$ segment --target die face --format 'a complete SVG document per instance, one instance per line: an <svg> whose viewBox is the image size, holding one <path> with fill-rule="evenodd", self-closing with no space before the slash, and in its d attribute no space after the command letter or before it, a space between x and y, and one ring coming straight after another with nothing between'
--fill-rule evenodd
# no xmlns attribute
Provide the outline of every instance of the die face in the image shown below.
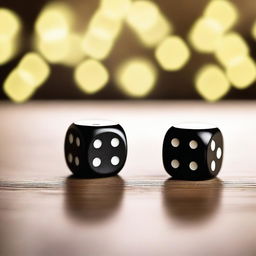
<svg viewBox="0 0 256 256"><path fill-rule="evenodd" d="M114 122L102 120L82 120L71 125L67 132L65 142L65 155L67 164L70 169L75 175L85 177L102 177L114 175L121 171L125 163L127 154L127 142L125 133L122 127ZM74 140L79 137L80 144L78 148L77 144L70 143L70 134L74 135ZM70 163L70 154L73 154L73 162ZM77 165L77 158L79 158L79 165Z"/></svg>
<svg viewBox="0 0 256 256"><path fill-rule="evenodd" d="M68 130L66 134L64 146L65 150L65 156L66 162L70 170L75 174L79 174L81 169L85 165L83 156L85 153L85 147L84 149L85 143L82 134L76 126L72 125L71 125Z"/></svg>
<svg viewBox="0 0 256 256"><path fill-rule="evenodd" d="M207 148L207 163L208 169L210 173L210 176L215 177L217 176L221 168L223 159L224 146L222 133L219 130L212 136Z"/></svg>
<svg viewBox="0 0 256 256"><path fill-rule="evenodd" d="M209 167L209 164L212 160L213 154L209 153L209 148L208 146L213 136L219 132L218 128L211 127L201 128L171 127L166 134L164 139L163 148L163 163L166 170L172 177L177 179L192 180L201 180L211 178L216 176L217 172L212 172ZM220 167L221 163L217 166Z"/></svg>
<svg viewBox="0 0 256 256"><path fill-rule="evenodd" d="M90 144L88 151L88 160L90 167L94 173L101 175L112 175L116 174L121 170L125 163L127 154L127 146L126 139L124 135L120 130L116 129L106 128L96 132L98 133L94 137Z"/></svg>
<svg viewBox="0 0 256 256"><path fill-rule="evenodd" d="M76 126L92 128L96 127L100 128L109 127L121 126L119 124L113 121L109 120L102 120L94 119L96 120L90 119L92 120L79 120L73 123L76 125Z"/></svg>

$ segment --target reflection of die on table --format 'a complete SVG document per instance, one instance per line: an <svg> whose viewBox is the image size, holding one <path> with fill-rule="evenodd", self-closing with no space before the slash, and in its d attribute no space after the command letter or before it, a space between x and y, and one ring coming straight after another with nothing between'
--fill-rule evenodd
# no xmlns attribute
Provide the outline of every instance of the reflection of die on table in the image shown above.
<svg viewBox="0 0 256 256"><path fill-rule="evenodd" d="M121 171L125 163L127 155L127 142L125 133L122 127L118 124L114 122L105 120L81 120L70 125L66 134L65 143L65 156L68 167L76 176L89 177L97 176L102 177L114 175Z"/></svg>
<svg viewBox="0 0 256 256"><path fill-rule="evenodd" d="M166 133L163 144L163 163L166 170L173 178L188 180L202 180L216 177L221 168L223 156L223 139L221 131L216 127L210 125L200 124L183 124L172 126Z"/></svg>

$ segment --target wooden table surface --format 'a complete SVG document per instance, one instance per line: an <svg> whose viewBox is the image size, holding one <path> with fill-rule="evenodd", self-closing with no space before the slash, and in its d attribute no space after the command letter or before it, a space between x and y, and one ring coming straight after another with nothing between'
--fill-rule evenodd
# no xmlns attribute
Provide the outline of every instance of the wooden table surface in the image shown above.
<svg viewBox="0 0 256 256"><path fill-rule="evenodd" d="M33 102L23 105L17 105L1 102L0 110L0 255L7 256L25 255L30 256L67 256L150 255L208 255L256 255L256 102L225 102L214 105L200 102L65 102ZM72 121L84 118L112 119L120 122L127 133L129 150L126 164L119 176L110 178L85 180L71 178L64 161L63 144L66 129ZM185 121L197 121L216 124L223 131L225 144L224 163L218 179L198 182L172 181L163 168L161 158L161 150L164 134L171 125Z"/></svg>

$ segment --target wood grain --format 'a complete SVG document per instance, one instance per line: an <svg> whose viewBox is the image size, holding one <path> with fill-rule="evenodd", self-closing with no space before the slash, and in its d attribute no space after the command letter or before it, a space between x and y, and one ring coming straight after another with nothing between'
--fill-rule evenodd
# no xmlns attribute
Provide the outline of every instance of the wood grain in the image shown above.
<svg viewBox="0 0 256 256"><path fill-rule="evenodd" d="M0 129L0 255L8 256L25 255L33 256L42 255L103 256L112 255L256 255L255 239L256 235L256 183L255 156L256 104L252 102L225 102L214 105L195 102L32 102L24 105L0 104L1 124ZM74 179L65 165L63 153L63 143L65 131L72 121L83 118L105 118L119 121L127 132L129 151L127 162L120 176L102 179ZM164 134L170 125L182 121L198 121L216 124L223 131L225 143L224 163L218 179L198 182L172 181L162 167L161 158L161 146Z"/></svg>

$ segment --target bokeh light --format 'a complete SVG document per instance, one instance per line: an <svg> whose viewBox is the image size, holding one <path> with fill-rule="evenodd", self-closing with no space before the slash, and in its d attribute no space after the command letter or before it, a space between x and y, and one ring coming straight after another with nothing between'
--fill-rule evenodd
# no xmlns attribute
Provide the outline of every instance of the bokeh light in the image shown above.
<svg viewBox="0 0 256 256"><path fill-rule="evenodd" d="M23 73L23 76L27 78L26 79L33 87L37 88L44 83L49 76L50 72L50 69L48 64L42 58L41 56L36 53L30 52L32 53L27 53L21 60L18 65L18 70Z"/></svg>
<svg viewBox="0 0 256 256"><path fill-rule="evenodd" d="M47 63L37 54L32 52L25 55L21 60L16 68L9 74L4 83L4 91L9 98L16 102L23 102L27 100L32 96L36 89L44 83L48 77L50 73L50 69Z"/></svg>
<svg viewBox="0 0 256 256"><path fill-rule="evenodd" d="M85 57L85 55L82 48L82 37L81 35L76 33L73 33L69 35L67 41L68 45L66 53L60 61L59 59L59 63L64 65L66 66L73 67L79 64Z"/></svg>
<svg viewBox="0 0 256 256"><path fill-rule="evenodd" d="M89 30L92 31L93 31L100 36L104 38L110 38L113 40L119 35L122 25L122 20L119 20L113 19L106 15L104 12L100 11L96 11L91 20L89 26Z"/></svg>
<svg viewBox="0 0 256 256"><path fill-rule="evenodd" d="M212 19L219 23L224 31L226 31L230 29L235 25L238 20L239 14L238 16L238 11L236 7L231 1L227 0L211 0L206 8L204 12L204 16Z"/></svg>
<svg viewBox="0 0 256 256"><path fill-rule="evenodd" d="M148 95L154 88L156 84L157 78L158 77L157 70L153 63L151 63L148 59L142 58L131 58L118 67L116 74L116 79L117 83L121 89L128 95L134 97L144 97Z"/></svg>
<svg viewBox="0 0 256 256"><path fill-rule="evenodd" d="M34 94L35 90L43 84L50 75L50 69L47 63L36 53L31 52L26 54L21 60L15 69L9 74L4 82L3 88L5 93L9 98L18 103L24 102L30 98Z"/></svg>
<svg viewBox="0 0 256 256"><path fill-rule="evenodd" d="M3 85L3 89L6 95L13 101L19 103L21 103L28 100L33 94L35 90L35 89L32 85L31 87L30 81L27 81L26 77L22 76L22 74L18 69L14 69L8 76L5 81Z"/></svg>
<svg viewBox="0 0 256 256"><path fill-rule="evenodd" d="M131 0L101 0L100 3L100 10L106 14L108 16L113 19L123 19L126 15L129 9L131 4Z"/></svg>
<svg viewBox="0 0 256 256"><path fill-rule="evenodd" d="M114 74L117 84L124 94L136 98L148 96L155 87L158 77L158 69L152 61L152 55L148 58L140 58L141 51L145 53L151 51L161 69L170 72L179 71L187 65L193 52L182 37L174 34L174 27L171 21L165 16L157 2L148 0L98 0L96 9L89 20L84 19L83 15L78 16L79 12L74 12L76 6L54 0L47 3L39 13L34 25L33 48L41 54L29 53L25 55L4 82L5 93L16 102L24 102L35 93L36 89L44 83L50 74L50 68L47 63L64 65L74 69L75 82L82 92L89 94L96 93L105 87L111 76L102 61L112 56L113 60L107 62L111 71L113 64L120 63L120 58L130 56L133 50L135 54L133 58L127 59L117 68ZM231 0L209 0L202 13L192 25L188 36L189 42L195 50L201 53L213 54L222 68L217 65L205 65L197 74L195 83L197 92L205 99L209 101L216 101L225 96L231 86L240 89L246 89L256 81L255 61L250 54L251 42L247 42L239 33L232 30L239 20L240 11ZM4 65L16 56L21 44L21 21L17 14L6 8L0 8L0 65ZM133 42L121 34L125 25L130 28L144 48L137 51ZM119 38L123 48L111 54ZM256 22L254 22L251 32L256 41ZM31 45L24 39L24 48ZM127 40L127 44L131 43L131 47L123 43ZM177 31L181 28L177 24ZM185 27L185 23L181 25ZM17 94L13 91L17 90Z"/></svg>
<svg viewBox="0 0 256 256"><path fill-rule="evenodd" d="M252 28L252 35L256 41L256 21L255 21Z"/></svg>
<svg viewBox="0 0 256 256"><path fill-rule="evenodd" d="M1 38L1 35L0 38L0 52L1 50L0 57L0 65L3 65L12 59L15 55L17 51L17 45L16 40L10 40L6 38ZM2 50L3 49L5 50Z"/></svg>
<svg viewBox="0 0 256 256"><path fill-rule="evenodd" d="M173 28L172 24L168 21L166 17L162 15L160 15L158 19L156 24L149 29L144 33L141 33L139 39L140 37L140 40L145 47L155 47L169 34L173 32Z"/></svg>
<svg viewBox="0 0 256 256"><path fill-rule="evenodd" d="M101 11L96 11L91 20L82 41L82 48L85 54L90 57L95 59L102 60L108 57L120 32L122 25L123 21L119 19L113 19L106 15Z"/></svg>
<svg viewBox="0 0 256 256"><path fill-rule="evenodd" d="M56 11L46 11L46 12L42 14L39 18L36 23L36 31L42 40L49 41L61 40L67 36L69 32L69 26L68 22L66 22L65 18L60 12Z"/></svg>
<svg viewBox="0 0 256 256"><path fill-rule="evenodd" d="M185 66L188 61L190 57L190 51L183 39L177 36L170 36L162 41L156 49L155 54L155 55L158 62L163 69L169 71L175 71L179 70Z"/></svg>
<svg viewBox="0 0 256 256"><path fill-rule="evenodd" d="M70 6L65 3L61 2L53 2L46 5L41 12L38 17L35 24L35 28L36 32L40 38L46 41L57 41L66 38L74 22L74 15Z"/></svg>
<svg viewBox="0 0 256 256"><path fill-rule="evenodd" d="M21 27L21 22L18 16L12 11L8 9L4 8L0 8L0 38L14 39L17 36L20 31Z"/></svg>
<svg viewBox="0 0 256 256"><path fill-rule="evenodd" d="M60 40L46 41L38 38L36 41L35 45L37 50L46 58L48 62L53 63L60 63L67 55L69 51L69 43L68 38L62 39Z"/></svg>
<svg viewBox="0 0 256 256"><path fill-rule="evenodd" d="M127 20L128 24L139 32L143 32L146 31L152 27L157 23L159 15L160 15L160 11L158 7L154 2L148 1L134 1L128 13Z"/></svg>
<svg viewBox="0 0 256 256"><path fill-rule="evenodd" d="M41 39L45 41L58 41L66 38L70 30L73 23L73 15L71 11L69 6L64 3L58 2L54 2L45 6L45 7L41 12L35 24L35 30L37 34L40 38Z"/></svg>
<svg viewBox="0 0 256 256"><path fill-rule="evenodd" d="M219 67L217 65L209 64L210 65L206 65L201 69L200 69L196 77L195 82L197 92L205 99L212 102L216 101L220 99L226 95L230 89L230 83L227 78L223 70Z"/></svg>
<svg viewBox="0 0 256 256"><path fill-rule="evenodd" d="M35 26L36 36L34 40L35 47L49 62L54 63L58 63L62 61L68 54L70 45L69 42L69 37L74 21L74 17L72 10L69 5L59 2L54 2L45 6L39 15L38 19L36 21Z"/></svg>
<svg viewBox="0 0 256 256"><path fill-rule="evenodd" d="M41 40L43 39L36 38L35 44L35 48L40 52L47 61L54 64L58 63L63 65L72 67L76 65L84 59L85 55L85 54L82 48L82 37L80 34L74 33L70 33L65 39L49 41Z"/></svg>
<svg viewBox="0 0 256 256"><path fill-rule="evenodd" d="M88 94L94 94L103 89L106 84L108 83L109 79L109 74L107 70L103 64L96 60L91 59L87 59L81 63L76 67L74 75L75 81L79 89Z"/></svg>
<svg viewBox="0 0 256 256"><path fill-rule="evenodd" d="M250 86L255 80L255 61L249 56L250 52L249 47L244 39L237 32L228 32L237 23L239 16L238 10L234 4L227 0L211 0L205 9L203 15L193 26L189 36L191 43L197 51L204 53L214 53L216 58L226 69L226 77L233 86L238 89L244 89ZM224 89L220 91L216 85L216 91L214 91L211 86L211 81L216 82L212 78L212 74L216 73L216 77L225 84L224 79L223 71L216 66L214 70L212 66L209 68L205 68L198 73L196 84L197 91L207 100L214 101L221 98L224 94L225 96L227 86L221 87ZM208 88L206 85L207 78L209 83ZM212 93L212 97L208 96Z"/></svg>
<svg viewBox="0 0 256 256"><path fill-rule="evenodd" d="M114 45L114 41L109 38L104 37L100 37L96 32L92 31L88 31L84 37L82 43L82 48L84 52L84 54L92 58L99 60L103 60L107 58L111 52L112 49Z"/></svg>
<svg viewBox="0 0 256 256"><path fill-rule="evenodd" d="M18 38L20 34L21 28L21 22L18 16L12 11L8 9L4 8L0 8L0 65L2 65L6 63L12 59L16 54L18 50L19 46L18 42Z"/></svg>
<svg viewBox="0 0 256 256"><path fill-rule="evenodd" d="M126 19L127 23L136 34L145 47L154 47L161 41L170 33L172 32L172 25L160 11L158 6L154 2L148 1L137 1L133 2Z"/></svg>
<svg viewBox="0 0 256 256"><path fill-rule="evenodd" d="M230 81L235 88L240 89L244 89L250 86L256 79L256 67L255 63L251 57L247 56L242 56L244 57L239 57L233 61L232 62L228 67L227 70L227 75Z"/></svg>
<svg viewBox="0 0 256 256"><path fill-rule="evenodd" d="M200 18L193 26L190 32L189 37L190 42L195 49L200 52L205 53L213 53L223 33L223 29L220 24L213 19L209 18Z"/></svg>
<svg viewBox="0 0 256 256"><path fill-rule="evenodd" d="M249 54L249 48L246 42L238 33L233 32L231 33L225 34L219 41L216 48L215 53L215 55L219 62L226 67L230 65L235 59L239 57L246 56Z"/></svg>

